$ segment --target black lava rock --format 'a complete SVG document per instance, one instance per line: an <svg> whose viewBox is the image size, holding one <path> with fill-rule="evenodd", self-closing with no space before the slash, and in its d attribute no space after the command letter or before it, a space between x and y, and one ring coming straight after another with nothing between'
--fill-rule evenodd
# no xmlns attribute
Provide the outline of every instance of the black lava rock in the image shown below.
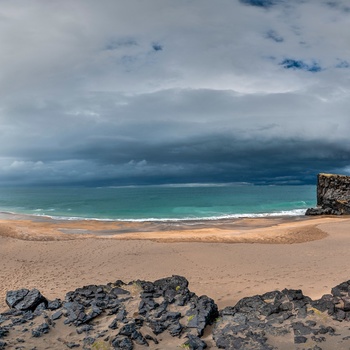
<svg viewBox="0 0 350 350"><path fill-rule="evenodd" d="M15 342L19 350L26 334L32 335L33 339L41 337L55 327L69 326L76 331L74 340L57 340L56 348L70 348L81 347L86 349L98 346L111 346L115 349L147 348L150 342L158 344L159 349L166 348L161 339L170 336L178 338L178 346L190 349L204 349L208 346L201 338L207 326L213 324L212 333L213 339L218 349L267 350L277 349L273 339L277 337L282 349L297 345L315 349L330 347L329 337L339 336L344 342L348 341L348 330L350 326L350 281L344 282L334 287L330 293L317 300L312 300L297 289L284 289L241 299L235 306L227 307L219 312L214 300L206 296L197 296L188 289L188 281L182 276L173 276L152 282L138 280L127 284L119 281L105 285L92 285L79 288L67 294L64 303L59 300L47 301L38 290L23 289L6 293L6 301L10 309L0 315L0 339L5 339L0 344L0 348L10 348ZM332 328L326 321L341 325ZM155 337L165 332L167 336ZM106 318L108 327L102 318ZM147 334L151 331L153 335Z"/></svg>
<svg viewBox="0 0 350 350"><path fill-rule="evenodd" d="M190 334L188 336L188 340L184 343L182 345L183 348L191 350L202 350L207 348L207 344L202 340L198 337Z"/></svg>
<svg viewBox="0 0 350 350"><path fill-rule="evenodd" d="M43 323L33 330L32 331L32 336L35 337L40 337L44 334L48 333L50 329L49 325L47 323Z"/></svg>
<svg viewBox="0 0 350 350"><path fill-rule="evenodd" d="M42 296L40 292L36 289L29 290L25 289L14 291L9 291L6 296L6 303L12 308L23 311L29 310L34 311L39 304L43 304L42 309L45 309L48 303L46 298Z"/></svg>
<svg viewBox="0 0 350 350"><path fill-rule="evenodd" d="M132 341L128 338L129 337L119 335L115 337L116 338L112 341L112 345L114 349L127 350L133 350L134 348Z"/></svg>

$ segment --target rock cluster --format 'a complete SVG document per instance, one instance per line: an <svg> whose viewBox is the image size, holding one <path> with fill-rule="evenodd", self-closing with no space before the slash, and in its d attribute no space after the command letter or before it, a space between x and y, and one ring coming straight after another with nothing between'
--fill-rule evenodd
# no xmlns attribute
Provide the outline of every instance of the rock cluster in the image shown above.
<svg viewBox="0 0 350 350"><path fill-rule="evenodd" d="M153 282L141 281L134 281L126 284L121 281L98 286L94 285L86 286L67 293L64 301L59 300L49 301L36 289L31 290L23 289L8 292L6 296L6 302L10 310L0 315L0 348L27 349L37 348L33 339L43 337L52 332L58 327L70 328L66 338L50 339L52 348L60 349L65 347L69 348L82 347L82 349L121 349L130 350L137 346L149 347L150 343L154 345L158 344L160 340L159 336L166 332L173 337L181 338L182 343L178 344L188 349L203 349L207 347L206 343L200 339L203 334L205 328L217 318L218 312L217 306L212 299L206 296L199 297L188 290L188 282L183 276L174 276ZM74 334L70 334L73 327L75 330Z"/></svg>
<svg viewBox="0 0 350 350"><path fill-rule="evenodd" d="M333 347L333 337L340 336L343 332L337 323L350 320L350 312L345 311L344 306L349 298L349 281L342 284L332 289L332 295L325 295L319 300L314 301L303 294L301 290L290 290L276 291L242 299L233 307L227 307L220 312L220 318L216 321L213 336L219 349L259 349L264 350L285 349L293 343L301 348L318 350L323 349L341 348L340 343L348 344L348 329L344 329L346 335L335 341L339 347Z"/></svg>
<svg viewBox="0 0 350 350"><path fill-rule="evenodd" d="M306 215L337 215L350 214L350 176L339 175L331 174L322 174L318 174L317 181L317 208L311 208L306 211Z"/></svg>
<svg viewBox="0 0 350 350"><path fill-rule="evenodd" d="M31 290L23 289L8 292L5 299L10 309L0 315L0 349L70 349L74 348L89 349L198 349L247 349L251 350L296 349L350 349L350 280L332 288L331 293L317 300L304 296L301 290L284 289L241 299L236 305L219 311L214 301L205 295L199 297L188 289L188 281L182 276L173 276L152 282L138 280L126 284L121 281L104 285L89 285L68 293L63 301L59 300L49 301L36 289Z"/></svg>

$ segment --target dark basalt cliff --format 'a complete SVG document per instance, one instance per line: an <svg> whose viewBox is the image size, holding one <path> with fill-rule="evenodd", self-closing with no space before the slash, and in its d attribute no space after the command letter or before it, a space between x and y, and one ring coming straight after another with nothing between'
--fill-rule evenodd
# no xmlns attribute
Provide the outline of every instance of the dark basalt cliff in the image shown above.
<svg viewBox="0 0 350 350"><path fill-rule="evenodd" d="M287 289L280 291L274 291L241 299L236 305L219 311L214 300L206 296L198 296L188 289L188 281L182 276L173 276L152 282L136 280L126 284L120 281L103 285L92 285L79 288L67 294L64 300L49 301L36 289L23 289L7 292L6 299L9 309L0 315L0 349L68 349L75 348L95 350L119 349L128 350L146 349L161 350L186 349L190 350L215 349L268 350L305 349L319 350L350 349L350 280L332 288L331 292L316 301L304 295L301 290Z"/></svg>
<svg viewBox="0 0 350 350"><path fill-rule="evenodd" d="M341 175L333 174L326 174L322 173L318 174L317 183L317 208L311 208L306 211L306 215L339 215L350 214L350 176Z"/></svg>

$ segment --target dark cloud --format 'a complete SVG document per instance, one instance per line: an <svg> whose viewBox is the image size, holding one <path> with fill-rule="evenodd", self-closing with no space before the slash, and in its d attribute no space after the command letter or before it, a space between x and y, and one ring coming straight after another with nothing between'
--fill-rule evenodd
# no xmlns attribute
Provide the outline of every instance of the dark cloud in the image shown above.
<svg viewBox="0 0 350 350"><path fill-rule="evenodd" d="M1 8L1 24L0 39L2 43L0 93L0 184L48 183L113 184L192 182L222 182L243 181L259 183L298 183L313 182L318 171L350 173L349 65L350 49L346 1L333 1L333 6L327 6L325 1L304 1L250 0L214 2L210 0L192 1L104 1L104 5L84 0L52 2L45 1L3 0Z"/></svg>
<svg viewBox="0 0 350 350"><path fill-rule="evenodd" d="M274 5L279 1L276 0L238 0L242 3L248 5L255 6L259 7L268 8Z"/></svg>
<svg viewBox="0 0 350 350"><path fill-rule="evenodd" d="M153 50L156 51L161 51L163 50L163 46L158 43L153 43L152 46Z"/></svg>
<svg viewBox="0 0 350 350"><path fill-rule="evenodd" d="M317 62L307 63L301 60L290 59L288 58L283 60L280 64L281 65L285 68L287 69L302 70L314 73L322 71L322 68Z"/></svg>
<svg viewBox="0 0 350 350"><path fill-rule="evenodd" d="M241 181L267 183L286 181L287 177L300 183L313 181L317 172L339 168L344 170L349 162L349 145L346 141L348 124L340 121L327 121L328 110L334 112L334 105L321 104L317 99L306 96L291 94L258 94L242 96L228 91L182 89L178 90L168 90L134 96L96 94L87 97L72 106L65 102L60 105L54 103L38 108L29 103L23 106L13 106L11 113L19 123L12 136L4 139L0 155L7 157L0 176L2 183L13 183L19 180L30 183L46 183L117 184L188 182L224 182ZM54 117L49 124L44 121L49 114ZM33 118L42 123L42 127L38 129L39 123L32 124ZM287 113L283 105L294 106ZM309 106L315 110L311 113ZM32 118L27 119L29 112Z"/></svg>
<svg viewBox="0 0 350 350"><path fill-rule="evenodd" d="M245 142L239 139L225 139L221 136L221 142L217 138L188 141L187 143L163 145L159 147L142 144L129 147L123 147L129 157L136 156L138 160L133 159L125 164L125 155L112 157L114 148L110 147L99 152L94 148L94 154L97 158L96 169L101 169L95 173L93 179L86 179L86 181L105 181L110 184L127 183L149 183L214 182L228 182L243 181L257 183L276 183L277 179L287 179L304 183L314 183L316 174L321 171L332 172L347 166L350 162L349 149L340 147L336 144L325 143L321 139L312 142L300 140L285 140ZM63 180L68 181L75 177L70 176ZM140 160L143 156L147 159ZM109 168L109 172L104 171Z"/></svg>

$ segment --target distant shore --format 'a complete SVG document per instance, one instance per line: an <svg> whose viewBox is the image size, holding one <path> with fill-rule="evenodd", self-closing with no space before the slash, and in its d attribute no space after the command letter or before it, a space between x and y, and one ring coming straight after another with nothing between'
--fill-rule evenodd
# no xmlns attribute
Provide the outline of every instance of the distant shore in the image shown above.
<svg viewBox="0 0 350 350"><path fill-rule="evenodd" d="M200 295L205 294L215 299L221 307L234 304L243 297L283 288L301 288L306 295L316 298L329 292L331 287L350 278L350 271L347 267L350 221L350 217L287 217L246 219L231 221L193 223L184 227L171 224L168 228L157 223L141 223L86 221L66 221L47 219L33 220L29 217L2 214L0 224L0 258L2 268L0 272L0 308L5 308L4 297L7 290L23 288L38 288L49 298L60 297L70 290L89 284L103 284L119 279L127 281L138 279L153 280L174 274L186 276L193 291Z"/></svg>

